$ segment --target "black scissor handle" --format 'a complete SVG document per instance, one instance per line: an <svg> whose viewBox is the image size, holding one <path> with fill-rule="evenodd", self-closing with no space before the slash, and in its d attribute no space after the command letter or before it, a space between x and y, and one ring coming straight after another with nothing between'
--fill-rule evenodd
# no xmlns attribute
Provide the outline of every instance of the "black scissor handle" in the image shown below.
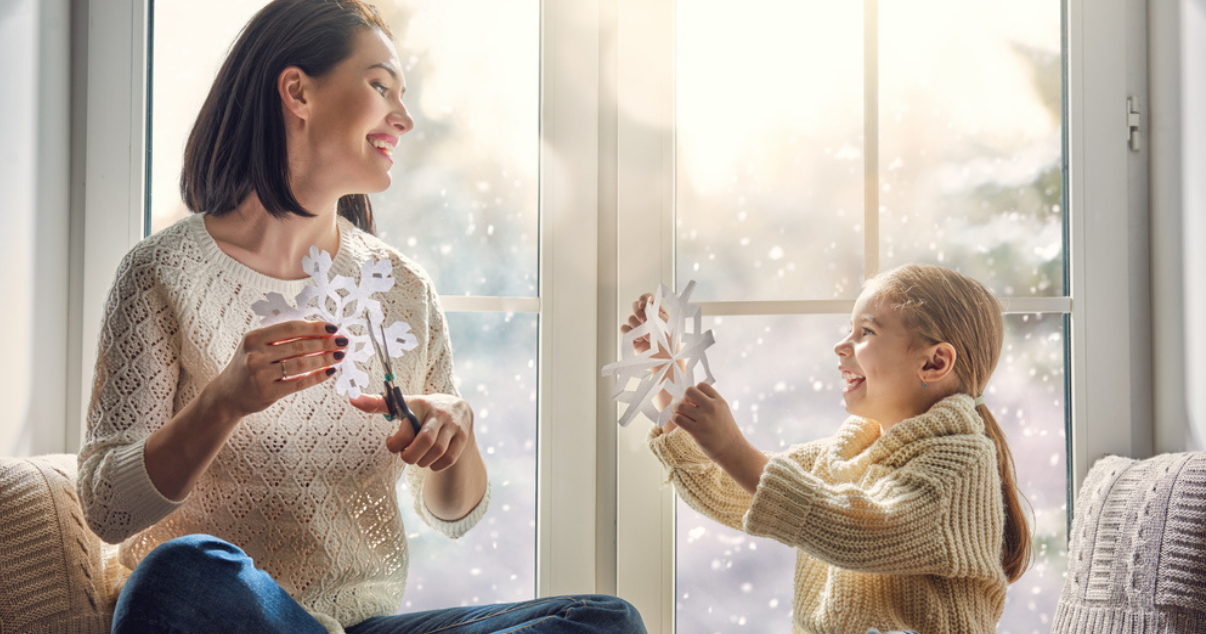
<svg viewBox="0 0 1206 634"><path fill-rule="evenodd" d="M390 412L388 419L393 420L399 417L404 417L410 422L412 429L417 437L421 429L421 425L416 416L408 407L403 397L400 389L395 386L391 388L387 388L385 399Z"/></svg>

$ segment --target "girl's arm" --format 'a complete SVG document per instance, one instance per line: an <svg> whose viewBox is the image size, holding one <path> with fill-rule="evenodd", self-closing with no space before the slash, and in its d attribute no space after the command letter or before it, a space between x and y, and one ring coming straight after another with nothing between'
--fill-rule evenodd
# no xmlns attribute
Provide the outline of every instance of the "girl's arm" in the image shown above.
<svg viewBox="0 0 1206 634"><path fill-rule="evenodd" d="M663 432L655 428L649 436L649 448L667 470L669 481L673 483L677 494L693 509L717 522L738 530L742 530L743 518L752 500L752 495L705 455L688 433L682 430Z"/></svg>
<svg viewBox="0 0 1206 634"><path fill-rule="evenodd" d="M691 508L712 519L737 530L744 530L744 520L754 496L705 454L690 434L683 430L668 432L662 430L654 429L649 438L649 447L667 470L669 479L675 486L676 491ZM792 447L782 456L806 469L811 466L820 452L823 440ZM762 461L769 461L773 455L758 453Z"/></svg>
<svg viewBox="0 0 1206 634"><path fill-rule="evenodd" d="M1003 524L1003 506L993 450L988 438L966 435L942 439L899 469L866 488L848 484L834 485L824 481L791 461L777 456L769 461L745 520L745 529L751 534L770 537L805 551L822 561L848 570L889 574L936 574L948 576L990 576L1001 573L1000 559Z"/></svg>

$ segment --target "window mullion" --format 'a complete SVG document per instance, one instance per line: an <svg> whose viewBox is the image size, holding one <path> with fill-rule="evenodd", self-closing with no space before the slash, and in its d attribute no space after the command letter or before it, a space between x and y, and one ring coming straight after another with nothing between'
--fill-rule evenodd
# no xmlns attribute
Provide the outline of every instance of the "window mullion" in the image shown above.
<svg viewBox="0 0 1206 634"><path fill-rule="evenodd" d="M616 48L616 254L616 311L613 329L626 320L635 297L673 281L674 97L675 8L673 0L617 0ZM642 421L616 431L616 510L617 593L637 606L650 634L670 634L674 628L674 498L671 488L656 486L665 479L661 466L645 446L649 423ZM599 423L616 425L614 420Z"/></svg>
<svg viewBox="0 0 1206 634"><path fill-rule="evenodd" d="M865 277L870 278L879 272L879 167L878 48L878 0L864 0L864 172L865 176L864 197L864 219Z"/></svg>
<svg viewBox="0 0 1206 634"><path fill-rule="evenodd" d="M542 4L540 214L538 456L537 596L593 592L595 580L596 509L594 499L596 468L596 405L594 399L598 377L596 357L597 321L598 106L599 38L597 0L574 2L546 2Z"/></svg>
<svg viewBox="0 0 1206 634"><path fill-rule="evenodd" d="M122 257L142 238L145 164L145 140L147 0L116 0L102 9L94 4L89 12L88 45L88 85L94 87L87 93L87 123L84 248L81 288L76 298L82 316L78 353L70 357L80 359L78 382L73 383L78 391L79 415L76 421L84 422L91 392L96 349L106 295ZM84 430L80 427L68 431L68 450L75 451Z"/></svg>

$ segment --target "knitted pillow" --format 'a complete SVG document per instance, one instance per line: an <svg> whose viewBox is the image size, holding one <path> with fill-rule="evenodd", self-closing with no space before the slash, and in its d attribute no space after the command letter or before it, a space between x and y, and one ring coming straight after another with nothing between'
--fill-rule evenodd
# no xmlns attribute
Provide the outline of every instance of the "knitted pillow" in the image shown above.
<svg viewBox="0 0 1206 634"><path fill-rule="evenodd" d="M76 455L59 454L29 458L0 458L0 630L0 634L28 633L65 634L104 634L108 632L116 596L117 572L122 569L115 561L116 548L103 543L85 525L75 492Z"/></svg>
<svg viewBox="0 0 1206 634"><path fill-rule="evenodd" d="M1068 553L1069 567L1054 621L1053 634L1199 634L1206 631L1206 453L1164 454L1142 461L1112 456L1101 459L1091 468L1077 499Z"/></svg>

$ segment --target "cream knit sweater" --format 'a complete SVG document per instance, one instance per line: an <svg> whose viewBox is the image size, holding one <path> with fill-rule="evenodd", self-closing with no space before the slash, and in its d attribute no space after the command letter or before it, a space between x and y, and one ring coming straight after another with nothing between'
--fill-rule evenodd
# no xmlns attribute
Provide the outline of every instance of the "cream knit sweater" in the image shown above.
<svg viewBox="0 0 1206 634"><path fill-rule="evenodd" d="M753 497L703 454L686 431L651 432L650 447L669 471L677 492L691 507L721 523L758 536L768 536L797 549L793 619L793 631L814 634L860 634L872 626L882 630L912 629L926 634L986 634L994 632L1004 604L1007 582L1000 562L1004 521L1003 502L994 448L970 397L960 394L943 400L923 415L899 423L882 435L876 422L850 417L833 437L794 447L781 454L772 454Z"/></svg>
<svg viewBox="0 0 1206 634"><path fill-rule="evenodd" d="M202 215L194 215L139 243L122 261L106 306L85 444L79 455L78 493L90 527L107 542L120 543L121 562L131 570L159 543L186 534L207 533L238 545L333 633L372 616L395 614L401 603L408 566L407 542L397 503L396 485L406 465L384 445L398 424L358 410L334 390L334 380L283 398L264 411L244 418L189 496L179 504L164 498L149 479L143 459L145 440L199 393L226 365L246 332L260 326L251 306L271 291L294 298L307 281L284 281L261 275L224 254L205 230ZM331 272L358 280L361 262L371 258L391 260L396 286L380 299L386 318L406 320L421 345L393 362L403 393L455 393L448 328L429 279L414 262L340 218L340 246ZM462 520L449 523L433 517L416 493L413 506L428 523L450 537L458 537L480 520L488 504L489 490L480 504ZM427 469L406 469L413 492L422 491Z"/></svg>

